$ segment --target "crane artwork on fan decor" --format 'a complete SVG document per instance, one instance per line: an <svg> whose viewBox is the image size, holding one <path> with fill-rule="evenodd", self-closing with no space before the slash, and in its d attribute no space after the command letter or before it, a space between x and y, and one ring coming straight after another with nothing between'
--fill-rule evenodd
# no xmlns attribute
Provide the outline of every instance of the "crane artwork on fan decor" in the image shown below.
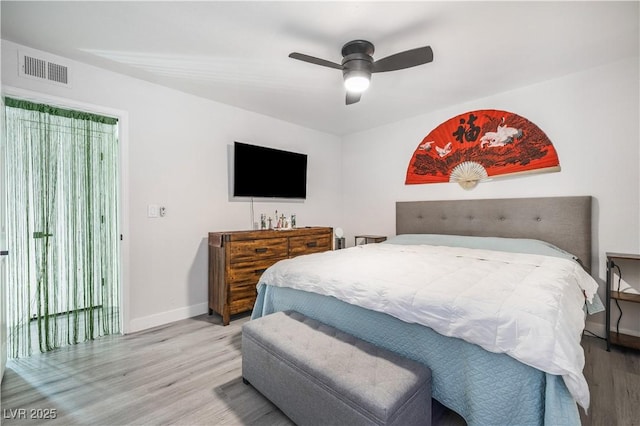
<svg viewBox="0 0 640 426"><path fill-rule="evenodd" d="M475 110L452 117L432 130L419 144L414 152L407 169L405 184L420 184L446 182L455 182L465 189L470 189L476 186L479 181L488 180L494 177L530 173L553 172L560 171L559 159L552 143L543 131L533 123L517 114L500 110Z"/></svg>

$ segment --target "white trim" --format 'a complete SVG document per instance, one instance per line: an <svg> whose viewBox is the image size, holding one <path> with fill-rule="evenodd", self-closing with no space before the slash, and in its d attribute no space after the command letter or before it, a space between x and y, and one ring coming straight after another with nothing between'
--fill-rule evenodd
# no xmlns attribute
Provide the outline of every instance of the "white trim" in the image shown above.
<svg viewBox="0 0 640 426"><path fill-rule="evenodd" d="M586 322L585 329L595 334L600 337L605 338L605 331L606 329L605 324L593 322ZM640 333L638 330L634 330L625 328L620 328L619 331L620 333L632 336L640 337ZM612 333L615 333L615 324L612 324L613 328L612 329Z"/></svg>
<svg viewBox="0 0 640 426"><path fill-rule="evenodd" d="M150 315L145 317L133 319L130 323L130 327L127 333L131 333L143 330L181 320L204 314L208 312L208 303L201 303L198 304Z"/></svg>
<svg viewBox="0 0 640 426"><path fill-rule="evenodd" d="M130 319L130 275L129 266L130 260L129 225L129 115L127 111L86 103L74 100L9 86L2 86L2 97L6 96L67 108L118 118L119 151L120 161L119 168L120 188L120 226L123 237L121 244L121 257L120 261L121 273L121 321L123 334L131 332Z"/></svg>
<svg viewBox="0 0 640 426"><path fill-rule="evenodd" d="M590 332L601 338L605 338L605 325L600 323L592 322L587 321L586 323L585 321L585 330Z"/></svg>
<svg viewBox="0 0 640 426"><path fill-rule="evenodd" d="M67 108L71 108L83 111L113 117L120 119L121 116L128 116L128 112L126 111L78 101L29 90L2 85L2 96L15 97L37 103L44 103L49 105Z"/></svg>
<svg viewBox="0 0 640 426"><path fill-rule="evenodd" d="M8 347L7 343L8 335L6 307L7 303L6 297L7 293L6 288L8 279L6 263L6 256L0 256L0 312L2 316L0 319L0 382L2 382L6 368L8 356ZM6 135L4 99L0 99L0 104L2 109L0 112L0 206L0 216L6 218L7 206L6 198L7 194L6 181ZM0 250L7 250L6 231L6 219L0 220Z"/></svg>

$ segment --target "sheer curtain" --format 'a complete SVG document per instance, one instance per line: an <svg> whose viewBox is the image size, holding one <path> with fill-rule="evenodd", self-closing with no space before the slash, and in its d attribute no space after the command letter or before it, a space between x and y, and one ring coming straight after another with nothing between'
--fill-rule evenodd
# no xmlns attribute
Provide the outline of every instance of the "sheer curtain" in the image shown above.
<svg viewBox="0 0 640 426"><path fill-rule="evenodd" d="M9 98L5 98L6 152L8 209L7 216L7 238L11 253L8 260L7 308L9 335L9 357L29 356L36 347L43 352L120 331L119 301L120 291L118 201L118 127L116 119Z"/></svg>

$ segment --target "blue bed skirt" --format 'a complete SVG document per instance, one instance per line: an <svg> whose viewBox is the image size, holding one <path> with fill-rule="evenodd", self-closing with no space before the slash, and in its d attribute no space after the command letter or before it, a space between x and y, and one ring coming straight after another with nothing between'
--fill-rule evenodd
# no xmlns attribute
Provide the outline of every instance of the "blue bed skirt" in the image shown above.
<svg viewBox="0 0 640 426"><path fill-rule="evenodd" d="M548 374L519 362L505 354L490 353L478 346L459 339L443 336L427 327L402 321L389 315L348 304L332 297L288 288L261 285L251 319L257 318L279 311L294 310L372 343L422 363L431 368L433 377L432 392L433 398L461 415L469 425L581 425L577 406L560 376Z"/></svg>

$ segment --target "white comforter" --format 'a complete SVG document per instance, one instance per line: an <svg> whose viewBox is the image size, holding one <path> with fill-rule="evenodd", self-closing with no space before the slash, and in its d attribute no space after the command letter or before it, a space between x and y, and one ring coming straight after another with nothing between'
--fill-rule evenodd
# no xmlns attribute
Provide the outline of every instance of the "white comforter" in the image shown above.
<svg viewBox="0 0 640 426"><path fill-rule="evenodd" d="M407 322L423 324L444 335L459 338L478 345L491 352L506 353L521 362L551 374L561 375L575 400L587 410L589 403L589 390L583 374L584 355L580 342L584 321L585 296L590 302L597 289L597 283L575 262L555 257L453 247L414 245L373 244L358 246L343 250L303 256L278 262L263 274L259 284L288 287L335 297L345 302L391 315Z"/></svg>

